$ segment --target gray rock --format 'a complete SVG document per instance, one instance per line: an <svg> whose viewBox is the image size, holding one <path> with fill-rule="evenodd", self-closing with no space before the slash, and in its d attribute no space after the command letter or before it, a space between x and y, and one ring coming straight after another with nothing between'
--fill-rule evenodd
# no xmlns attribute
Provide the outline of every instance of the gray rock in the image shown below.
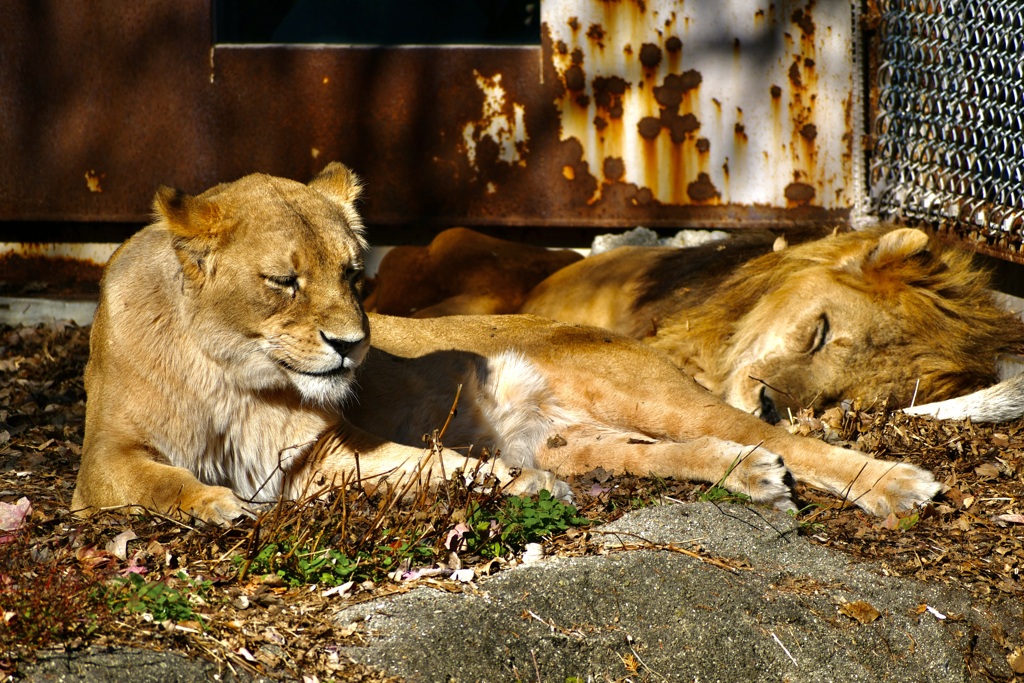
<svg viewBox="0 0 1024 683"><path fill-rule="evenodd" d="M607 540L609 555L578 558L551 558L479 581L478 590L455 595L427 588L342 610L337 617L342 624L364 619L373 637L366 647L348 649L345 653L360 662L415 681L514 681L617 680L629 675L632 667L640 679L679 681L895 681L967 681L983 678L985 670L996 676L1012 676L1003 650L990 635L996 623L1009 634L1024 629L1019 607L973 604L969 595L937 585L885 576L877 565L853 562L850 557L815 546L792 532L794 523L787 515L742 507L700 504L650 508L632 513L599 531ZM692 549L707 557L719 556L736 567L733 572L669 549L615 550L642 541ZM881 615L865 624L839 611L842 604L865 601Z"/></svg>
<svg viewBox="0 0 1024 683"><path fill-rule="evenodd" d="M23 665L19 670L19 676L34 683L186 683L211 680L230 681L252 681L263 680L246 676L236 677L226 668L205 660L167 652L159 652L133 648L116 647L107 649L94 648L77 652L52 651L39 653L36 663Z"/></svg>

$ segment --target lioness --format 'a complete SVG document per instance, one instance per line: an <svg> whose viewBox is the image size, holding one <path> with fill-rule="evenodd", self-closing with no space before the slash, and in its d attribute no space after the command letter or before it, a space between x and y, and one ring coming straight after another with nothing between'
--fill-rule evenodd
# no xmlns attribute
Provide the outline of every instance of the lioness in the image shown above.
<svg viewBox="0 0 1024 683"><path fill-rule="evenodd" d="M114 506L139 506L225 524L246 511L248 503L296 497L325 483L362 479L372 485L382 478L439 482L457 470L491 472L515 494L547 489L565 498L569 488L555 478L595 469L716 482L782 508L792 506L786 468L799 479L847 498L871 513L883 515L927 501L941 488L929 473L910 464L887 462L790 434L719 401L649 346L599 329L556 323L533 316L460 317L419 320L366 315L359 303L365 243L361 221L354 207L361 184L347 168L334 162L308 184L253 174L193 197L164 187L155 195L156 222L123 243L105 269L85 379L88 396L84 450L72 506L83 513ZM451 450L424 449L421 435L443 424L461 384L461 400L444 440L458 446L492 446L501 455L485 465Z"/></svg>

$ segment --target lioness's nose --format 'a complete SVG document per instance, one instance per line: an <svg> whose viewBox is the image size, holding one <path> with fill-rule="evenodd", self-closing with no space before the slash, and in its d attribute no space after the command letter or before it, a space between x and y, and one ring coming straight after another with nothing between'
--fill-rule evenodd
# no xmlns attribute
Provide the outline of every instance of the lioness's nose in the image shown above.
<svg viewBox="0 0 1024 683"><path fill-rule="evenodd" d="M328 344L343 358L347 357L351 350L363 341L366 335L360 335L355 338L347 338L333 337L322 331L320 333L323 340Z"/></svg>

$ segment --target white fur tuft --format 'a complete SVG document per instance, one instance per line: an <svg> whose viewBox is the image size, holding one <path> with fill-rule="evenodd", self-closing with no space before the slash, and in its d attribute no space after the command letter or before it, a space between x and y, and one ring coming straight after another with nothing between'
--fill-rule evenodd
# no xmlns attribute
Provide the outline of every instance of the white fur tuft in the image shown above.
<svg viewBox="0 0 1024 683"><path fill-rule="evenodd" d="M552 402L550 389L541 371L517 351L505 351L487 361L486 371L481 378L478 402L483 415L494 431L503 461L515 467L534 467L536 451L550 433L554 415L561 412Z"/></svg>

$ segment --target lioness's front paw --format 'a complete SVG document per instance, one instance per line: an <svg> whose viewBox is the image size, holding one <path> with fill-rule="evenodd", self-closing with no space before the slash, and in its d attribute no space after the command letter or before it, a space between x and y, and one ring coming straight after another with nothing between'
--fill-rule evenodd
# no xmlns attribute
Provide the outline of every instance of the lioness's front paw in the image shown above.
<svg viewBox="0 0 1024 683"><path fill-rule="evenodd" d="M553 497L567 503L571 503L573 499L571 490L567 483L557 479L554 474L548 471L530 468L522 468L514 479L503 489L507 493L513 495L533 495L543 490L549 491Z"/></svg>
<svg viewBox="0 0 1024 683"><path fill-rule="evenodd" d="M876 461L876 466L865 470L853 490L861 490L867 485L867 490L855 496L849 496L858 506L875 515L884 517L894 512L904 512L929 501L945 487L939 482L935 481L933 475L928 471L911 464Z"/></svg>
<svg viewBox="0 0 1024 683"><path fill-rule="evenodd" d="M229 488L217 486L203 486L202 489L188 496L184 496L179 503L180 511L184 515L198 519L208 524L220 526L229 525L243 516L254 516L253 510Z"/></svg>

